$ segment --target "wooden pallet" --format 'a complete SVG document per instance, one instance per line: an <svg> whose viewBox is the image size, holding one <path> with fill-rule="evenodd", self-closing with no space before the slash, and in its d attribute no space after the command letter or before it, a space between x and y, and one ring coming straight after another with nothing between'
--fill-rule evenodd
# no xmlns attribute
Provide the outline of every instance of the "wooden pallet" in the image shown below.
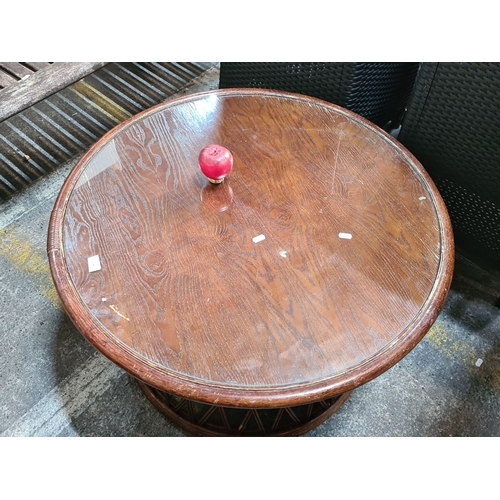
<svg viewBox="0 0 500 500"><path fill-rule="evenodd" d="M102 62L0 62L0 122L14 115L95 71L108 63Z"/></svg>

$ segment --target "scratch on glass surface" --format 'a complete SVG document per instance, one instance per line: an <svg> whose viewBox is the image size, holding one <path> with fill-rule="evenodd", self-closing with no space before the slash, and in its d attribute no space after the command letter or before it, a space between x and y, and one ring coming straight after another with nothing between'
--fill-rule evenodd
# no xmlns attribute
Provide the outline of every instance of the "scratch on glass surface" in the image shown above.
<svg viewBox="0 0 500 500"><path fill-rule="evenodd" d="M334 161L331 189L330 194L333 194L334 190L335 181L336 173L338 165L338 158L339 154L340 146L342 139L343 132L340 130L338 143Z"/></svg>
<svg viewBox="0 0 500 500"><path fill-rule="evenodd" d="M130 321L130 319L124 315L120 313L114 305L110 305L109 307L118 315L128 321Z"/></svg>

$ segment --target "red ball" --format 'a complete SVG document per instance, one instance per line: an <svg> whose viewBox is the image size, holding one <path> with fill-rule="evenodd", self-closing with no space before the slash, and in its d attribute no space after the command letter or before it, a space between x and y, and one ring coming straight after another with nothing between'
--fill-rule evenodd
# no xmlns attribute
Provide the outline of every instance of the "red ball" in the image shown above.
<svg viewBox="0 0 500 500"><path fill-rule="evenodd" d="M212 144L202 149L198 158L199 167L203 174L212 182L220 182L231 172L233 165L233 157L230 151L224 147L217 144Z"/></svg>

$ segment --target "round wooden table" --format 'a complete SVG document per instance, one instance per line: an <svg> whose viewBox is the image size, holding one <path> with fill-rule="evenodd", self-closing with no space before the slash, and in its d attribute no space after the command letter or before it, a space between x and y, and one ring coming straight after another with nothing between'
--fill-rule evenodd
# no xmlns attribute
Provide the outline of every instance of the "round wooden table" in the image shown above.
<svg viewBox="0 0 500 500"><path fill-rule="evenodd" d="M90 149L69 175L57 199L50 219L48 254L54 282L65 309L78 329L99 351L136 378L150 401L173 422L196 435L298 435L316 427L341 406L353 389L375 378L403 358L425 335L442 308L453 276L454 248L449 216L437 189L418 161L392 137L352 112L323 101L290 93L247 89L212 91L174 99L145 111L111 130ZM220 185L211 185L198 168L198 153L213 142L227 147L234 157L234 170Z"/></svg>

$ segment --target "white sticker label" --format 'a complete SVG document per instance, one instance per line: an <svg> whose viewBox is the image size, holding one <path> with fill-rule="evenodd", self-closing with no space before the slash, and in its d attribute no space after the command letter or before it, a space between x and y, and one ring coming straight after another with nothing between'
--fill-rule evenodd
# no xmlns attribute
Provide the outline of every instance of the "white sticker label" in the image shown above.
<svg viewBox="0 0 500 500"><path fill-rule="evenodd" d="M93 272L101 270L101 266L99 257L100 256L97 255L90 257L88 259L88 266L89 272Z"/></svg>
<svg viewBox="0 0 500 500"><path fill-rule="evenodd" d="M253 237L252 240L255 243L261 242L261 241L265 240L265 235L261 234L260 235Z"/></svg>
<svg viewBox="0 0 500 500"><path fill-rule="evenodd" d="M339 238L344 239L352 239L352 234L348 233L340 233L338 234Z"/></svg>

